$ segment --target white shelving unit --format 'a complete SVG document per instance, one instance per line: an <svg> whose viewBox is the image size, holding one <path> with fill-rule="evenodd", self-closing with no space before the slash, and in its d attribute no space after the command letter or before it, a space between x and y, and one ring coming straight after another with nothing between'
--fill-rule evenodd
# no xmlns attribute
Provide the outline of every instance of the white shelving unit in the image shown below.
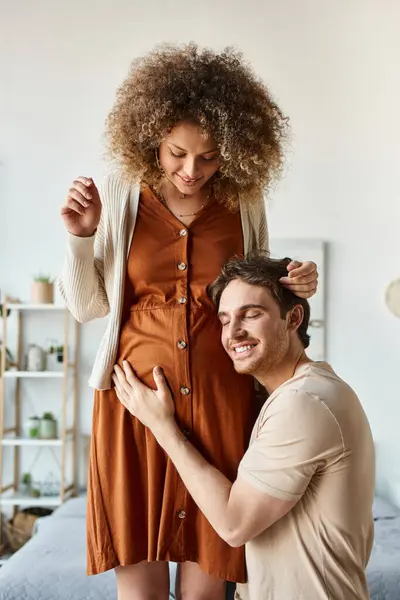
<svg viewBox="0 0 400 600"><path fill-rule="evenodd" d="M2 498L1 502L3 506L8 506L12 507L16 506L27 507L54 507L60 505L63 501L61 496L43 496L36 498L30 496L26 496L22 494L15 493L8 495L4 494Z"/></svg>
<svg viewBox="0 0 400 600"><path fill-rule="evenodd" d="M18 437L10 438L6 438L6 437L2 439L2 446L39 446L48 447L55 446L57 447L62 445L62 439L50 439L48 440L36 438L16 438Z"/></svg>
<svg viewBox="0 0 400 600"><path fill-rule="evenodd" d="M77 434L78 392L78 355L79 329L78 324L64 306L49 304L19 304L4 302L2 306L2 347L7 348L7 321L16 318L17 352L16 364L6 371L6 352L1 352L0 377L0 514L2 507L11 507L16 511L18 507L54 507L59 505L72 495L78 493L77 472ZM23 323L33 314L46 312L57 313L64 323L62 370L58 371L23 371L23 349L22 345ZM31 379L50 380L59 380L61 386L59 394L60 402L53 410L61 409L61 416L59 426L59 439L26 438L22 436L22 411L24 399L24 390ZM36 497L19 492L21 473L21 456L25 448L38 451L47 448L56 452L61 452L60 471L60 487L58 495ZM7 405L5 400L7 383L14 385L13 402L14 413L12 426L5 426ZM11 470L13 474L10 481L3 481L5 462L4 450L6 447L11 448L12 459ZM71 473L67 475L67 452L70 452ZM2 542L0 526L0 566L4 561L1 555ZM21 380L27 380L22 387Z"/></svg>
<svg viewBox="0 0 400 600"><path fill-rule="evenodd" d="M16 378L48 378L52 379L57 378L64 378L64 372L60 371L61 372L51 371L41 371L35 372L25 371L11 370L5 372L4 376L9 379Z"/></svg>
<svg viewBox="0 0 400 600"><path fill-rule="evenodd" d="M11 310L22 311L38 312L49 311L53 311L64 312L66 308L62 305L58 304L38 304L16 303L7 303L7 309Z"/></svg>

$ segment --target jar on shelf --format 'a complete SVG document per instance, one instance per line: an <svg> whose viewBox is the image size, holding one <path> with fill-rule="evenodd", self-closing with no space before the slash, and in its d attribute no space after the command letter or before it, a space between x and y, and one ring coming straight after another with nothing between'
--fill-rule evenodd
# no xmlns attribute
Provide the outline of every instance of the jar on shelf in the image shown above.
<svg viewBox="0 0 400 600"><path fill-rule="evenodd" d="M53 472L49 472L46 478L43 482L41 490L43 496L58 496L60 492L60 483L55 476Z"/></svg>
<svg viewBox="0 0 400 600"><path fill-rule="evenodd" d="M39 429L40 419L36 416L32 416L25 422L24 429L24 433L26 438L37 438L39 435Z"/></svg>
<svg viewBox="0 0 400 600"><path fill-rule="evenodd" d="M45 367L45 356L42 348L35 344L31 344L28 346L27 357L27 362L26 367L27 371L31 371L34 372L39 371L43 371Z"/></svg>
<svg viewBox="0 0 400 600"><path fill-rule="evenodd" d="M47 344L46 357L46 371L60 371L62 368L62 364L61 366L58 359L57 344L57 340L49 339Z"/></svg>
<svg viewBox="0 0 400 600"><path fill-rule="evenodd" d="M32 303L37 304L52 304L54 301L54 285L50 278L42 275L37 275L34 279L31 286L31 299Z"/></svg>
<svg viewBox="0 0 400 600"><path fill-rule="evenodd" d="M57 438L57 422L52 413L46 412L40 420L39 425L39 437L43 439L53 439Z"/></svg>
<svg viewBox="0 0 400 600"><path fill-rule="evenodd" d="M31 492L32 486L32 478L31 473L27 472L23 474L21 478L20 489L21 494L25 496L29 496Z"/></svg>

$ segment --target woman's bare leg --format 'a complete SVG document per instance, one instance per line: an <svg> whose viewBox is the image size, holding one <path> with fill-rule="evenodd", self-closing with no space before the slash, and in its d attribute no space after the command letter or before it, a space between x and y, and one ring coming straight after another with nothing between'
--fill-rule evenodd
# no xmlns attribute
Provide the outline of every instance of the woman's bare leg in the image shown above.
<svg viewBox="0 0 400 600"><path fill-rule="evenodd" d="M143 561L137 564L127 566L117 567L115 570L117 580L118 596L118 600L168 600L169 596L169 570L167 562L151 562Z"/></svg>
<svg viewBox="0 0 400 600"><path fill-rule="evenodd" d="M226 588L226 581L208 575L202 571L197 563L189 562L179 564L177 569L176 600L225 600Z"/></svg>

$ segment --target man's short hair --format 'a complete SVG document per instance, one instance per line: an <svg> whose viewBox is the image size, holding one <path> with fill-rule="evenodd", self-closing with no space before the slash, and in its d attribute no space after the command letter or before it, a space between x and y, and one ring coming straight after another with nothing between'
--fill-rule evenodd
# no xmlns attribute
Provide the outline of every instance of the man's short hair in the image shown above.
<svg viewBox="0 0 400 600"><path fill-rule="evenodd" d="M297 331L299 337L305 349L309 346L310 337L307 331L310 318L310 307L308 301L295 295L292 291L285 288L280 282L280 278L288 275L287 266L291 262L291 258L277 259L271 259L267 253L250 253L244 258L236 257L228 261L223 265L221 273L209 287L209 293L218 310L222 293L231 281L240 280L251 285L266 287L279 307L281 317L285 318L288 311L298 305L303 306L304 316L302 322Z"/></svg>

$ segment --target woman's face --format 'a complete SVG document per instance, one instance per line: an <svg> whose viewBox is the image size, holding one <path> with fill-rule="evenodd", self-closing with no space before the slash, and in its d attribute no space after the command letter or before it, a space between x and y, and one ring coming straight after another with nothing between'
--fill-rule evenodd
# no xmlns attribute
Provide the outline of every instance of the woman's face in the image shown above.
<svg viewBox="0 0 400 600"><path fill-rule="evenodd" d="M218 170L220 165L220 158L217 146L211 138L204 135L197 125L185 122L176 126L160 144L159 153L159 162L167 178L184 195L195 195L207 183Z"/></svg>

